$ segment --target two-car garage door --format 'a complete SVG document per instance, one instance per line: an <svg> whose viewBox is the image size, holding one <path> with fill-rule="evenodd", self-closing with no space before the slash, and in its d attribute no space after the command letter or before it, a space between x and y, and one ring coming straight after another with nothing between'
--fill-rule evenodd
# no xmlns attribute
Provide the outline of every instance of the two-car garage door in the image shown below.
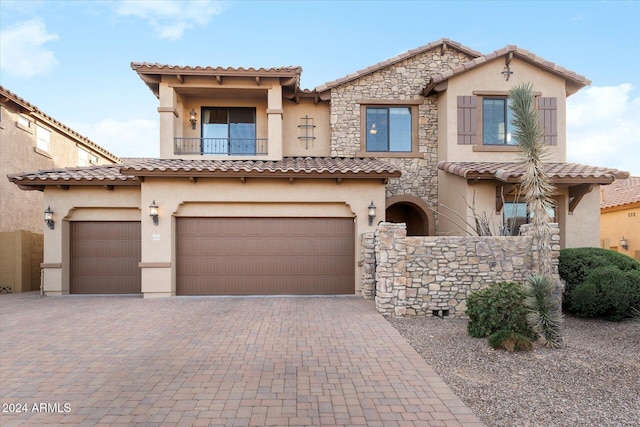
<svg viewBox="0 0 640 427"><path fill-rule="evenodd" d="M322 294L354 294L354 224L352 218L176 218L176 294L181 295ZM70 292L77 294L114 294L141 293L141 275L139 265L141 257L141 222L93 222L71 222L71 261Z"/></svg>
<svg viewBox="0 0 640 427"><path fill-rule="evenodd" d="M354 224L352 218L177 218L177 295L237 295L260 294L354 294Z"/></svg>

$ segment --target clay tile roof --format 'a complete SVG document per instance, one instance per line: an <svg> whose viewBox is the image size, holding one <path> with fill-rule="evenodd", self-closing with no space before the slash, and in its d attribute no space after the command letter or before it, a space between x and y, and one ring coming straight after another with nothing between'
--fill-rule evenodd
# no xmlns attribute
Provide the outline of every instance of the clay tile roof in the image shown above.
<svg viewBox="0 0 640 427"><path fill-rule="evenodd" d="M438 168L443 171L469 179L488 179L506 182L518 182L524 173L524 165L520 162L439 162ZM616 169L571 163L557 163L551 162L545 164L547 173L554 183L582 183L609 184L615 180L629 177L628 172L620 171Z"/></svg>
<svg viewBox="0 0 640 427"><path fill-rule="evenodd" d="M169 159L155 159L124 165L120 172L137 176L164 175L207 176L235 176L256 175L265 176L316 177L320 175L335 177L356 175L380 178L400 176L400 170L395 167L373 158L303 157L288 157L281 160L195 160Z"/></svg>
<svg viewBox="0 0 640 427"><path fill-rule="evenodd" d="M298 66L289 66L266 68L244 68L200 66L182 66L154 63L140 62L132 62L131 67L145 83L158 99L159 97L159 84L162 75L172 75L181 77L197 75L199 76L222 77L232 76L261 78L262 77L270 77L281 78L281 84L284 86L294 86L296 90L298 89L302 68Z"/></svg>
<svg viewBox="0 0 640 427"><path fill-rule="evenodd" d="M636 176L625 179L617 180L609 186L603 187L602 191L601 208L606 208L636 203L640 203L640 177Z"/></svg>
<svg viewBox="0 0 640 427"><path fill-rule="evenodd" d="M116 164L112 165L108 165L51 169L31 172L16 173L7 175L9 180L24 189L36 189L40 190L46 185L114 185L139 185L139 180L135 176L122 174L120 171L122 164Z"/></svg>
<svg viewBox="0 0 640 427"><path fill-rule="evenodd" d="M233 176L290 177L295 178L316 177L338 178L347 177L370 178L379 178L400 177L401 171L397 168L374 158L291 157L276 161L250 160L192 160L170 159L126 159L125 163L116 165L63 168L11 174L7 176L9 180L24 189L41 190L47 185L140 185L140 176L159 176L220 177Z"/></svg>
<svg viewBox="0 0 640 427"><path fill-rule="evenodd" d="M56 128L61 132L69 134L70 136L86 146L101 154L106 158L114 162L120 162L121 160L115 155L62 123L43 112L36 106L32 104L0 85L0 95L10 101L31 113L35 113L51 125Z"/></svg>
<svg viewBox="0 0 640 427"><path fill-rule="evenodd" d="M527 50L518 47L514 45L509 45L488 54L476 58L462 65L446 71L432 75L422 94L426 95L430 94L436 84L462 73L470 70L486 62L492 61L509 54L513 54L513 56L520 59L567 80L580 87L588 86L592 82L585 77L538 56ZM575 89L569 92L569 94L574 93Z"/></svg>
<svg viewBox="0 0 640 427"><path fill-rule="evenodd" d="M299 66L288 66L264 68L222 67L200 66L182 66L165 64L141 62L131 62L132 69L142 74L178 74L187 75L191 74L204 75L237 75L260 76L290 76L296 74L300 74L303 69Z"/></svg>
<svg viewBox="0 0 640 427"><path fill-rule="evenodd" d="M315 88L316 92L321 92L362 77L394 64L435 48L446 44L447 47L453 48L472 57L480 57L481 53L452 40L443 38L427 44L423 46L416 48L363 69L336 80L326 83Z"/></svg>

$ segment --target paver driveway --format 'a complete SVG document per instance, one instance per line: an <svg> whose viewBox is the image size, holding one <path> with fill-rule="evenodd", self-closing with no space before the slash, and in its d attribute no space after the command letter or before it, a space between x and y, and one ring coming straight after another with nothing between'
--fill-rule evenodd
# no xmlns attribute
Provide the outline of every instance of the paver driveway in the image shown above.
<svg viewBox="0 0 640 427"><path fill-rule="evenodd" d="M26 409L27 413L1 413L2 426L54 424L89 425L216 425L239 426L287 425L436 426L479 426L483 425L385 319L376 312L372 302L356 297L194 298L145 299L133 297L55 297L39 298L33 294L0 295L0 402L4 411Z"/></svg>

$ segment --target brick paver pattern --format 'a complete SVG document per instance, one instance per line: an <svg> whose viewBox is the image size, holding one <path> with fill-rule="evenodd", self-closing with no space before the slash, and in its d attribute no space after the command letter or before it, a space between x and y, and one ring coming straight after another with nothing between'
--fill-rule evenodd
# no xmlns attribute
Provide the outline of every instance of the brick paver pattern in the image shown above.
<svg viewBox="0 0 640 427"><path fill-rule="evenodd" d="M0 401L2 405L1 426L57 424L80 425L304 426L308 425L391 426L483 426L473 414L385 319L375 309L373 303L357 297L255 297L142 299L137 297L97 296L38 297L34 293L0 295ZM28 412L15 413L17 404ZM41 412L33 410L41 404L47 404Z"/></svg>

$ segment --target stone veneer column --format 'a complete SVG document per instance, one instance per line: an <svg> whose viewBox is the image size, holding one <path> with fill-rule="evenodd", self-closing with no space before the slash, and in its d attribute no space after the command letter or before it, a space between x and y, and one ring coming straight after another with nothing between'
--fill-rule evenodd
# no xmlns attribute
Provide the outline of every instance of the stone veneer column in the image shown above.
<svg viewBox="0 0 640 427"><path fill-rule="evenodd" d="M564 284L559 275L559 257L561 248L560 245L560 234L559 225L555 223L550 224L551 229L550 242L549 246L551 251L550 258L551 260L552 270L551 274L560 297L560 299L564 290ZM533 264L532 273L535 273L539 271L539 243L535 235L533 225L529 224L523 224L520 228L520 235L533 237L533 242L531 250L533 257Z"/></svg>
<svg viewBox="0 0 640 427"><path fill-rule="evenodd" d="M404 316L406 309L406 287L407 283L406 272L406 250L405 246L406 232L406 225L382 222L377 226L375 237L376 273L375 272L376 290L375 302L377 310L385 316Z"/></svg>
<svg viewBox="0 0 640 427"><path fill-rule="evenodd" d="M361 242L361 258L360 262L361 266L361 283L362 295L364 299L372 299L375 295L375 271L376 267L375 256L375 236L373 232L362 233Z"/></svg>

